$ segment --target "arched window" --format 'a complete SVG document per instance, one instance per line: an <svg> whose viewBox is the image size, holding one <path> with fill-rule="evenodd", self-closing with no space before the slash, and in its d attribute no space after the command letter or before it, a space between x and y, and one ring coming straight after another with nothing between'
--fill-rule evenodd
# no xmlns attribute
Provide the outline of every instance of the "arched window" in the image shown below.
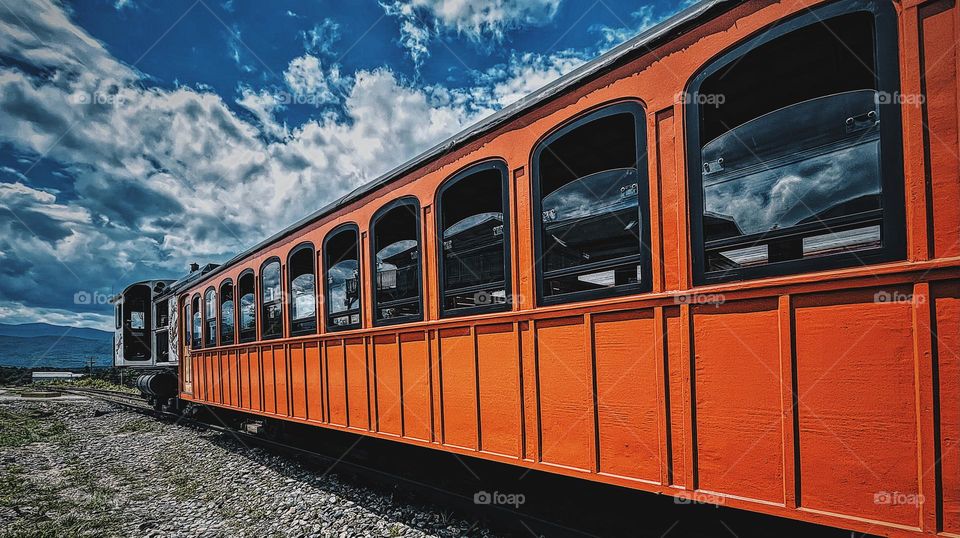
<svg viewBox="0 0 960 538"><path fill-rule="evenodd" d="M353 223L340 226L330 232L325 239L323 247L326 289L325 303L326 307L326 327L328 331L359 328L361 324L361 300L359 242L358 227Z"/></svg>
<svg viewBox="0 0 960 538"><path fill-rule="evenodd" d="M510 279L508 230L507 167L500 160L475 165L454 176L441 186L437 195L437 213L441 298L441 315L450 316L509 309Z"/></svg>
<svg viewBox="0 0 960 538"><path fill-rule="evenodd" d="M202 337L203 327L202 320L201 299L199 294L194 294L192 301L192 317L191 346L194 349L200 349L202 346Z"/></svg>
<svg viewBox="0 0 960 538"><path fill-rule="evenodd" d="M234 342L235 326L235 311L233 293L233 285L231 280L227 279L220 284L220 341L221 345L232 345Z"/></svg>
<svg viewBox="0 0 960 538"><path fill-rule="evenodd" d="M534 204L537 287L538 300L542 305L641 292L651 289L649 245L649 221L645 126L643 109L638 103L628 102L608 106L573 122L548 137L536 147L533 158Z"/></svg>
<svg viewBox="0 0 960 538"><path fill-rule="evenodd" d="M237 294L239 298L239 306L238 310L239 324L239 332L240 342L248 342L256 340L256 315L255 284L255 276L253 270L248 269L242 273L238 279Z"/></svg>
<svg viewBox="0 0 960 538"><path fill-rule="evenodd" d="M205 337L205 347L213 347L217 345L217 316L218 308L215 289L211 287L205 293L204 303Z"/></svg>
<svg viewBox="0 0 960 538"><path fill-rule="evenodd" d="M377 211L372 220L373 257L374 325L422 320L419 214L419 204L414 198L402 198L391 203Z"/></svg>
<svg viewBox="0 0 960 538"><path fill-rule="evenodd" d="M306 243L295 248L289 256L288 263L290 298L290 311L291 335L301 335L315 333L317 328L316 307L316 291L314 259L314 249L312 243Z"/></svg>
<svg viewBox="0 0 960 538"><path fill-rule="evenodd" d="M283 296L281 284L281 267L279 259L270 259L261 268L261 338L265 340L283 337Z"/></svg>
<svg viewBox="0 0 960 538"><path fill-rule="evenodd" d="M783 22L716 59L693 80L688 91L687 126L694 280L698 284L795 273L905 258L904 207L899 103L895 99L899 89L896 15L891 3L846 1L826 5Z"/></svg>

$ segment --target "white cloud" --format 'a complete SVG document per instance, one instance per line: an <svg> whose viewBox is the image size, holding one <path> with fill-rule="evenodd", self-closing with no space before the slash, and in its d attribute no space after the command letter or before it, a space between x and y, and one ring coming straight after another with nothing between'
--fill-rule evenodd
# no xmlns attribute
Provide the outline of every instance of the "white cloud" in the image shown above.
<svg viewBox="0 0 960 538"><path fill-rule="evenodd" d="M596 25L591 27L590 31L600 34L601 41L600 45L602 50L608 50L634 37L665 20L677 11L672 11L665 13L656 13L654 5L644 5L630 15L632 23L624 26L610 26ZM688 2L684 2L681 7L685 6Z"/></svg>
<svg viewBox="0 0 960 538"><path fill-rule="evenodd" d="M283 74L285 82L298 102L302 104L320 105L332 103L338 100L337 92L342 82L338 67L334 66L330 69L325 71L319 59L315 56L307 54L292 60Z"/></svg>
<svg viewBox="0 0 960 538"><path fill-rule="evenodd" d="M304 47L307 52L318 54L331 54L333 45L341 37L341 32L340 25L332 19L326 18L320 23L315 25L309 30L301 32L301 37L304 43Z"/></svg>
<svg viewBox="0 0 960 538"><path fill-rule="evenodd" d="M429 55L429 43L435 37L448 32L464 35L478 43L482 37L500 41L507 31L524 26L545 24L552 20L558 11L561 0L490 0L483 2L471 0L393 0L380 3L387 14L396 18L400 21L401 43L418 65Z"/></svg>
<svg viewBox="0 0 960 538"><path fill-rule="evenodd" d="M359 71L348 76L309 53L293 60L284 75L292 93L338 104L337 108L293 128L277 122L276 113L290 103L278 89L239 88L235 102L251 113L250 122L237 114L219 96L204 88L177 87L169 90L148 86L148 79L115 59L50 0L36 0L29 9L16 4L15 12L0 10L0 56L43 68L30 73L7 64L0 68L0 142L12 145L19 154L48 157L73 179L63 193L37 188L27 175L2 169L5 181L0 187L0 222L0 302L36 309L37 320L51 312L77 310L98 317L106 307L74 308L71 300L77 291L114 293L136 279L181 276L189 262L221 261L406 160L498 108L577 65L583 56L569 51L551 56L515 55L506 65L478 74L476 86L464 88L417 87L385 68ZM18 21L19 17L43 39L38 40Z"/></svg>

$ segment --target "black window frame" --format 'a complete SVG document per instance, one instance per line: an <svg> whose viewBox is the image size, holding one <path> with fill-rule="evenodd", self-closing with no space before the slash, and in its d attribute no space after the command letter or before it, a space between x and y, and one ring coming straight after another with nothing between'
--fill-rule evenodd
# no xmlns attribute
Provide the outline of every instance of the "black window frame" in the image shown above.
<svg viewBox="0 0 960 538"><path fill-rule="evenodd" d="M201 297L203 312L202 318L203 328L203 348L217 347L219 340L219 302L217 289L211 285L203 293ZM209 324L211 320L207 317L208 311L207 301L209 293L213 293L213 307L217 314L212 320L214 323L214 330L211 332ZM214 338L211 339L211 333Z"/></svg>
<svg viewBox="0 0 960 538"><path fill-rule="evenodd" d="M317 334L319 322L317 313L319 301L318 300L317 271L316 252L312 242L306 241L296 246L288 253L287 260L287 285L290 302L289 317L289 326L290 336L301 336L313 334ZM295 277L292 263L293 257L308 249L310 253L309 257L311 264L311 273L314 278L313 290L312 295L314 303L314 314L311 327L304 323L309 320L306 318L298 322L293 317L293 302L295 298L293 295L293 281Z"/></svg>
<svg viewBox="0 0 960 538"><path fill-rule="evenodd" d="M259 320L258 278L256 273L251 267L243 271L238 275L235 296L235 329L239 343L257 342L258 336ZM252 334L247 333L246 335L242 328L241 319L241 309L242 305L241 282L249 276L252 281L252 293L254 300L254 307L253 311L254 315Z"/></svg>
<svg viewBox="0 0 960 538"><path fill-rule="evenodd" d="M285 293L283 288L284 276L283 264L279 257L274 256L266 260L260 265L259 278L259 295L258 299L260 314L260 340L264 341L284 338L284 313ZM278 284L280 288L280 297L268 303L264 301L264 268L273 263L277 263L279 272L278 279ZM280 306L279 334L266 334L266 328L267 318L266 313L268 306L276 304L278 302Z"/></svg>
<svg viewBox="0 0 960 538"><path fill-rule="evenodd" d="M237 328L237 311L236 288L233 284L232 279L228 278L222 281L217 288L218 292L218 337L221 345L232 345L236 342ZM224 316L223 309L225 293L223 289L229 285L231 301L233 302L233 330L228 341L224 341Z"/></svg>
<svg viewBox="0 0 960 538"><path fill-rule="evenodd" d="M369 227L370 233L370 272L372 296L372 323L374 327L387 326L422 321L424 318L423 249L421 228L422 224L421 215L421 205L419 199L413 196L404 196L388 203L378 209L371 218ZM378 308L377 279L378 275L377 254L378 250L376 228L378 221L390 212L406 205L414 207L417 249L417 264L418 274L417 283L419 312L385 320L378 319L377 312Z"/></svg>
<svg viewBox="0 0 960 538"><path fill-rule="evenodd" d="M774 262L756 266L707 272L703 217L704 207L702 163L701 119L699 99L688 99L685 106L687 167L689 199L691 250L694 286L806 273L906 259L905 188L903 166L902 126L900 109L895 100L879 104L884 107L880 127L880 151L882 216L881 225L881 248L837 253L819 257ZM703 82L718 71L736 62L748 52L787 34L836 17L863 12L873 15L876 91L899 96L900 83L897 16L890 2L864 2L860 0L844 0L835 3L813 8L787 20L779 21L773 26L741 42L731 49L706 63L687 86L687 95L697 96Z"/></svg>
<svg viewBox="0 0 960 538"><path fill-rule="evenodd" d="M531 155L532 217L536 301L538 306L555 305L644 293L652 291L652 265L650 227L649 174L646 123L646 112L643 104L635 99L606 104L575 117L539 141ZM636 284L632 284L553 295L544 295L544 277L542 257L543 234L540 165L541 155L546 148L562 137L589 123L606 117L629 112L634 117L638 192L638 221L642 227L640 238L640 249L637 260L641 270L641 277ZM610 265L616 265L618 258L603 262Z"/></svg>
<svg viewBox="0 0 960 538"><path fill-rule="evenodd" d="M191 325L191 349L197 350L202 349L203 339L203 299L200 293L195 293L191 299L191 319L188 321ZM200 332L199 337L196 333L196 327L194 324L194 320L199 313L200 317Z"/></svg>
<svg viewBox="0 0 960 538"><path fill-rule="evenodd" d="M359 329L363 327L363 276L361 239L359 226L355 223L349 222L337 226L329 231L323 239L320 255L322 262L323 300L323 315L325 331L332 332ZM329 300L327 282L330 260L328 256L328 244L330 240L342 233L353 232L356 246L358 270L358 308L345 311L333 317L329 312L327 304ZM351 315L356 311L359 320L356 324L338 325L332 324L332 318L347 315Z"/></svg>
<svg viewBox="0 0 960 538"><path fill-rule="evenodd" d="M468 166L445 180L436 191L434 204L436 221L437 275L439 294L439 317L450 318L487 313L510 311L513 305L512 294L512 263L510 233L510 227L509 170L506 162L500 159L493 159ZM466 180L475 175L490 170L497 170L501 176L501 205L503 216L504 291L506 298L505 303L492 303L487 305L447 309L445 305L446 285L443 245L443 196L447 190L462 181Z"/></svg>

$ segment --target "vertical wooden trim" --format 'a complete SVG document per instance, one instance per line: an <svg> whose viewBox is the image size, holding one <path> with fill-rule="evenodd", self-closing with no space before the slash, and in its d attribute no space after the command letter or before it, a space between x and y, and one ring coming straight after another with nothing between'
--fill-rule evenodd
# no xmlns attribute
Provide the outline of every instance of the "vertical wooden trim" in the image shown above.
<svg viewBox="0 0 960 538"><path fill-rule="evenodd" d="M670 484L672 480L673 468L670 431L669 371L666 340L667 330L663 306L658 306L653 309L654 314L655 336L656 378L658 410L658 444L660 476L660 484L665 485Z"/></svg>
<svg viewBox="0 0 960 538"><path fill-rule="evenodd" d="M933 331L935 314L935 307L929 283L915 283L913 290L912 317L914 341L916 408L918 428L917 432L918 460L918 489L923 497L920 507L920 528L931 533L938 531L942 520L942 506L937 502L938 488L938 476L940 472L939 445L936 420L936 403L940 397L937 382L937 361L934 355Z"/></svg>
<svg viewBox="0 0 960 538"><path fill-rule="evenodd" d="M793 330L791 296L781 295L778 301L778 315L780 351L781 417L783 468L783 495L785 506L791 509L798 507L800 490L798 476L799 452L795 435L797 426L796 417L796 399L795 386L796 382L794 360Z"/></svg>
<svg viewBox="0 0 960 538"><path fill-rule="evenodd" d="M519 321L514 321L512 325L517 345L516 351L517 355L518 379L518 387L519 393L518 404L519 444L517 452L520 460L525 459L526 455L526 424L525 401L525 393L523 363L523 351L522 338Z"/></svg>
<svg viewBox="0 0 960 538"><path fill-rule="evenodd" d="M646 115L647 128L648 184L649 194L649 208L641 208L641 211L648 211L650 224L650 245L653 292L662 292L665 288L663 253L664 244L662 235L663 219L661 159L660 150L660 127L657 118L658 114L654 112Z"/></svg>
<svg viewBox="0 0 960 538"><path fill-rule="evenodd" d="M376 373L373 369L373 363L374 359L372 349L373 347L372 336L368 335L363 338L364 344L366 376L367 384L367 413L368 417L367 428L368 431L377 431L373 420L379 418L374 415L374 407L376 404ZM370 389L372 384L373 390Z"/></svg>
<svg viewBox="0 0 960 538"><path fill-rule="evenodd" d="M690 255L689 220L689 202L688 183L686 171L685 149L686 145L684 138L685 132L685 127L684 107L681 102L674 103L673 130L676 173L678 192L678 206L676 226L678 241L678 270L680 278L681 289L689 289L692 281L692 261Z"/></svg>
<svg viewBox="0 0 960 538"><path fill-rule="evenodd" d="M904 173L905 217L908 259L915 261L928 260L931 254L932 233L927 228L930 206L928 198L927 173L929 167L925 126L925 107L901 106L903 139L902 144L903 155L914 157L904 159ZM924 90L922 30L917 6L906 7L900 19L903 30L901 41L900 65L901 73L901 92L906 95L921 94Z"/></svg>
<svg viewBox="0 0 960 538"><path fill-rule="evenodd" d="M442 445L446 443L445 426L444 391L444 382L442 354L441 335L439 330L432 331L436 336L436 368L438 381L437 388L439 411L439 441Z"/></svg>
<svg viewBox="0 0 960 538"><path fill-rule="evenodd" d="M539 352L537 320L532 318L530 322L533 350L533 358L535 391L537 444L536 449L537 455L536 462L543 462L542 453L542 420L540 378Z"/></svg>
<svg viewBox="0 0 960 538"><path fill-rule="evenodd" d="M437 393L439 385L439 374L437 365L435 364L436 354L433 348L435 339L434 336L434 330L426 330L424 333L427 357L427 366L429 370L429 393L430 415L430 442L437 442L438 438L437 431L440 421L438 417L440 413L438 407L440 404Z"/></svg>
<svg viewBox="0 0 960 538"><path fill-rule="evenodd" d="M693 334L693 318L689 303L680 304L681 338L682 374L683 389L685 442L684 447L685 473L684 483L687 490L694 490L698 489L696 442L697 444L696 427L696 414L695 375L696 361Z"/></svg>
<svg viewBox="0 0 960 538"><path fill-rule="evenodd" d="M595 339L593 318L591 312L586 312L583 317L583 322L585 330L584 335L585 352L589 354L591 366L592 396L593 410L593 435L594 439L593 462L593 471L599 474L600 468L601 448L599 426L599 399L597 373L597 358L595 348Z"/></svg>
<svg viewBox="0 0 960 538"><path fill-rule="evenodd" d="M420 260L422 287L422 311L424 320L438 319L440 297L437 296L435 305L431 296L432 268L436 267L437 261L434 257L436 250L434 246L434 235L430 233L432 226L432 209L430 203L422 206L420 217L421 221Z"/></svg>
<svg viewBox="0 0 960 538"><path fill-rule="evenodd" d="M480 393L479 364L478 337L476 331L476 323L470 323L470 335L471 335L474 364L475 398L476 426L476 451L483 451L482 436L481 405Z"/></svg>
<svg viewBox="0 0 960 538"><path fill-rule="evenodd" d="M372 398L372 403L370 406L373 421L371 424L371 431L380 432L379 386L379 382L377 358L377 346L374 337L370 337L370 352L368 360L368 379L370 379L372 372L372 392L368 392Z"/></svg>
<svg viewBox="0 0 960 538"><path fill-rule="evenodd" d="M401 425L400 433L401 437L406 437L405 418L405 397L404 382L403 367L402 344L402 334L398 333L396 341L397 347L397 362L399 382L399 400Z"/></svg>

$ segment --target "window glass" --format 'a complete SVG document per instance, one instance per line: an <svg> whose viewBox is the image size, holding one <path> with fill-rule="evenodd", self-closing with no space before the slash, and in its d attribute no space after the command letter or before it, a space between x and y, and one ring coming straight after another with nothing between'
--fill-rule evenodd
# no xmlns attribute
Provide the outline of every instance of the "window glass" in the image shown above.
<svg viewBox="0 0 960 538"><path fill-rule="evenodd" d="M642 246L646 231L640 201L646 181L641 175L636 115L625 111L587 119L539 148L540 232L542 295L547 298L566 296L570 300L639 290L644 279L645 258Z"/></svg>
<svg viewBox="0 0 960 538"><path fill-rule="evenodd" d="M499 166L480 165L481 170L453 179L442 191L439 208L441 237L443 306L444 314L455 314L459 311L472 312L478 309L496 309L507 304L506 266L503 184L506 176Z"/></svg>
<svg viewBox="0 0 960 538"><path fill-rule="evenodd" d="M233 287L231 282L227 281L222 284L220 290L221 299L220 310L220 337L221 345L230 345L234 343L234 335L235 327L234 318L235 314L234 310L233 291Z"/></svg>
<svg viewBox="0 0 960 538"><path fill-rule="evenodd" d="M417 204L404 202L390 209L376 218L373 227L375 262L376 267L374 283L375 295L375 321L380 322L385 321L416 320L421 318L419 240L418 228L419 224L419 208Z"/></svg>
<svg viewBox="0 0 960 538"><path fill-rule="evenodd" d="M314 270L314 252L312 247L305 247L298 250L290 259L289 268L291 277L290 288L291 300L290 304L291 312L291 334L307 334L316 331L316 294Z"/></svg>
<svg viewBox="0 0 960 538"><path fill-rule="evenodd" d="M202 313L199 295L195 295L193 299L193 306L192 310L193 314L192 327L192 342L191 344L193 348L198 349L201 347L202 339L202 332L203 328L202 323Z"/></svg>
<svg viewBox="0 0 960 538"><path fill-rule="evenodd" d="M348 328L360 327L360 298L358 238L356 228L350 227L337 232L330 236L325 243L326 269L326 292L327 329Z"/></svg>
<svg viewBox="0 0 960 538"><path fill-rule="evenodd" d="M205 334L206 338L205 347L217 346L217 307L216 294L215 290L211 289L205 293L205 315L206 329Z"/></svg>
<svg viewBox="0 0 960 538"><path fill-rule="evenodd" d="M263 339L277 338L281 337L283 332L282 319L283 300L280 279L281 270L279 261L272 261L265 265L262 270L261 277L263 314L261 331Z"/></svg>
<svg viewBox="0 0 960 538"><path fill-rule="evenodd" d="M256 307L254 289L254 274L250 271L241 276L238 282L238 295L240 296L239 309L239 319L240 341L243 342L251 341L256 339Z"/></svg>
<svg viewBox="0 0 960 538"><path fill-rule="evenodd" d="M728 58L694 84L693 117L699 118L699 162L692 167L693 190L700 192L699 223L703 254L695 257L696 280L720 281L769 274L785 274L809 268L861 264L866 257L894 249L894 236L883 229L895 221L884 202L896 193L885 192L881 145L885 122L897 120L884 105L884 93L880 89L875 44L875 15L865 11L830 17L812 16L809 24L760 44L748 44L744 53ZM764 73L765 85L755 84L757 73Z"/></svg>

